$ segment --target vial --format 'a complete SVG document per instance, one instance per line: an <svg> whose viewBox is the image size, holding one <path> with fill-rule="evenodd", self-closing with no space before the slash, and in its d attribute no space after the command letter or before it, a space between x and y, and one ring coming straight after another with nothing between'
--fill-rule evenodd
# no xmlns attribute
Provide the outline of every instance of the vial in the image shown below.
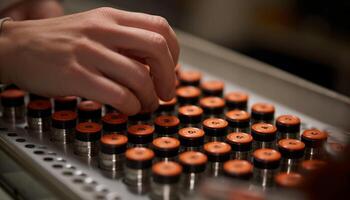
<svg viewBox="0 0 350 200"><path fill-rule="evenodd" d="M123 164L125 160L125 152L127 148L127 146L128 138L124 135L119 134L115 133L110 133L112 134L107 134L102 136L100 140L99 164L99 167L104 170L116 172L119 172L119 175L123 170Z"/></svg>
<svg viewBox="0 0 350 200"><path fill-rule="evenodd" d="M198 103L201 93L200 89L196 88L198 87L188 86L184 86L176 89L176 93L177 99L180 105L195 105Z"/></svg>
<svg viewBox="0 0 350 200"><path fill-rule="evenodd" d="M19 89L19 87L14 84L9 84L5 85L6 86L2 89L4 90L17 89Z"/></svg>
<svg viewBox="0 0 350 200"><path fill-rule="evenodd" d="M222 117L223 115L224 110L225 106L225 102L222 98L218 97L205 97L201 99L200 100L200 107L203 109L205 118L214 117Z"/></svg>
<svg viewBox="0 0 350 200"><path fill-rule="evenodd" d="M251 113L252 117L252 123L266 123L273 124L274 120L275 107L271 104L267 103L256 103L252 105Z"/></svg>
<svg viewBox="0 0 350 200"><path fill-rule="evenodd" d="M178 153L179 153L180 142L178 139L171 137L158 137L152 141L152 148L156 156L155 160L158 161L176 161Z"/></svg>
<svg viewBox="0 0 350 200"><path fill-rule="evenodd" d="M24 123L25 121L25 108L24 104L25 104L24 100L25 96L25 92L23 90L17 89L10 89L3 91L1 94L1 103L3 111L3 117L4 121L11 123Z"/></svg>
<svg viewBox="0 0 350 200"><path fill-rule="evenodd" d="M74 153L79 156L90 158L95 156L98 154L99 146L99 139L100 141L102 127L98 123L92 122L82 122L77 125L75 131L74 149Z"/></svg>
<svg viewBox="0 0 350 200"><path fill-rule="evenodd" d="M51 125L50 123L51 119L51 115L52 109L51 104L49 100L33 100L35 101L30 101L27 106L27 121L29 129L34 131L37 132L44 132L49 130Z"/></svg>
<svg viewBox="0 0 350 200"><path fill-rule="evenodd" d="M102 109L102 105L96 101L86 100L81 102L78 105L78 111L79 123L84 122L94 122L98 123L101 121Z"/></svg>
<svg viewBox="0 0 350 200"><path fill-rule="evenodd" d="M281 188L290 189L295 189L300 188L302 184L304 179L302 175L298 173L294 172L289 173L283 172L281 172L276 175L274 179L277 187Z"/></svg>
<svg viewBox="0 0 350 200"><path fill-rule="evenodd" d="M159 106L157 110L156 111L156 116L165 115L174 115L175 113L176 106L177 102L177 100L178 99L174 98L169 101L165 101L159 100Z"/></svg>
<svg viewBox="0 0 350 200"><path fill-rule="evenodd" d="M227 136L228 127L228 123L226 120L218 118L209 118L203 121L203 129L205 133L205 140L206 142L219 141L224 141L226 134Z"/></svg>
<svg viewBox="0 0 350 200"><path fill-rule="evenodd" d="M149 147L149 146L153 139L154 130L153 126L146 124L138 124L130 126L129 125L127 132L127 136L129 140L129 147Z"/></svg>
<svg viewBox="0 0 350 200"><path fill-rule="evenodd" d="M178 116L180 120L181 124L181 128L186 127L196 127L200 128L202 120L203 112L202 108L199 107L194 105L185 105L187 106L183 106L178 109Z"/></svg>
<svg viewBox="0 0 350 200"><path fill-rule="evenodd" d="M205 81L201 83L200 87L202 91L203 96L211 96L222 97L223 95L224 87L224 83L223 81L215 80L211 80L209 81Z"/></svg>
<svg viewBox="0 0 350 200"><path fill-rule="evenodd" d="M198 71L190 70L186 70L188 71L179 71L178 76L179 81L181 86L199 86L202 77L202 73Z"/></svg>
<svg viewBox="0 0 350 200"><path fill-rule="evenodd" d="M182 166L179 164L175 162L171 161L162 161L155 163L152 167L152 173L153 177L152 186L151 199L157 199L161 200L165 199L170 200L178 200L180 199L178 183L179 182L182 171Z"/></svg>
<svg viewBox="0 0 350 200"><path fill-rule="evenodd" d="M265 148L261 148L263 149L258 149L254 151L253 156L254 169L253 172L254 183L261 186L263 190L264 190L272 186L273 186L274 181L274 177L278 169L280 163L281 155L279 152L273 149Z"/></svg>
<svg viewBox="0 0 350 200"><path fill-rule="evenodd" d="M253 124L251 130L252 136L254 140L253 145L253 150L259 149L262 148L270 148L274 149L276 146L276 141L277 129L274 125L265 123L255 123L257 124Z"/></svg>
<svg viewBox="0 0 350 200"><path fill-rule="evenodd" d="M226 142L231 145L232 151L232 159L241 160L250 160L250 155L252 150L252 146L253 138L250 134L238 132L239 133L231 133L226 136Z"/></svg>
<svg viewBox="0 0 350 200"><path fill-rule="evenodd" d="M188 151L181 153L179 156L179 163L182 165L183 169L183 174L180 181L182 190L185 194L185 196L194 194L197 188L198 188L198 184L201 182L205 175L206 164L207 164L208 159L206 155L200 152L196 151Z"/></svg>
<svg viewBox="0 0 350 200"><path fill-rule="evenodd" d="M114 112L113 112L105 114L102 118L103 130L104 135L106 133L110 133L114 132L118 133L125 134L127 127L127 122L128 118L126 115Z"/></svg>
<svg viewBox="0 0 350 200"><path fill-rule="evenodd" d="M171 137L177 137L177 133L179 129L180 121L176 116L168 115L161 115L163 116L158 116L154 121L155 127L155 131L157 135L157 137L162 137L166 136Z"/></svg>
<svg viewBox="0 0 350 200"><path fill-rule="evenodd" d="M135 147L133 148L129 148L126 152L125 154L126 160L125 174L124 181L129 187L129 189L133 192L140 194L146 193L149 190L150 180L152 161L154 157L154 153L151 149L143 147Z"/></svg>
<svg viewBox="0 0 350 200"><path fill-rule="evenodd" d="M186 127L188 128L183 128L179 130L178 137L181 145L180 150L180 152L187 151L201 151L204 143L204 136L205 134L203 130L198 128L192 127Z"/></svg>
<svg viewBox="0 0 350 200"><path fill-rule="evenodd" d="M50 98L46 97L32 93L29 93L29 101L42 100L50 100L48 99Z"/></svg>
<svg viewBox="0 0 350 200"><path fill-rule="evenodd" d="M229 160L231 152L231 146L224 142L209 142L204 145L204 151L207 156L209 161L208 163L207 174L211 177L217 177L222 174L222 170L223 164L225 161Z"/></svg>
<svg viewBox="0 0 350 200"><path fill-rule="evenodd" d="M345 152L345 145L340 143L332 142L328 142L330 143L327 143L325 148L327 153L327 158L331 160L336 160L342 157L342 156Z"/></svg>
<svg viewBox="0 0 350 200"><path fill-rule="evenodd" d="M63 144L67 144L73 142L74 138L74 132L76 125L77 117L77 113L72 111L66 110L61 110L63 111L58 111L54 112L51 118L52 124L50 135L50 137L51 141Z"/></svg>
<svg viewBox="0 0 350 200"><path fill-rule="evenodd" d="M229 124L229 131L232 132L250 132L250 115L248 112L241 110L231 110L225 114L226 118Z"/></svg>
<svg viewBox="0 0 350 200"><path fill-rule="evenodd" d="M253 175L253 165L249 162L245 160L229 160L224 163L223 168L224 175L227 177L236 179L241 180L245 180L247 181L251 179Z"/></svg>
<svg viewBox="0 0 350 200"><path fill-rule="evenodd" d="M105 113L114 113L114 112L118 113L118 110L113 107L113 106L106 104L105 105Z"/></svg>
<svg viewBox="0 0 350 200"><path fill-rule="evenodd" d="M328 136L328 134L322 131L315 129L307 129L309 130L305 130L302 134L301 139L305 144L306 148L305 153L305 159L309 160L314 159L324 159L326 155L324 146L327 140Z"/></svg>
<svg viewBox="0 0 350 200"><path fill-rule="evenodd" d="M278 131L277 136L278 140L283 139L299 139L300 126L301 122L299 118L297 116L291 115L280 115L276 120L276 124L275 122Z"/></svg>
<svg viewBox="0 0 350 200"><path fill-rule="evenodd" d="M54 108L56 112L58 111L65 110L76 111L78 101L78 97L74 96L63 96L61 97L55 97L54 100Z"/></svg>
<svg viewBox="0 0 350 200"><path fill-rule="evenodd" d="M282 155L281 163L281 167L280 171L290 173L299 171L299 167L300 163L301 162L304 155L305 148L305 144L299 140L295 139L283 139L279 141L278 142L278 149L279 151Z"/></svg>
<svg viewBox="0 0 350 200"><path fill-rule="evenodd" d="M313 172L322 170L327 164L324 160L304 160L301 162L300 169L301 174L307 175L308 174L313 173Z"/></svg>
<svg viewBox="0 0 350 200"><path fill-rule="evenodd" d="M139 113L128 117L129 125L144 124L152 125L151 118L152 120L152 114L148 112L141 112Z"/></svg>
<svg viewBox="0 0 350 200"><path fill-rule="evenodd" d="M248 94L247 94L243 92L230 92L225 95L225 98L227 110L242 110L246 111L247 110L247 106L249 97Z"/></svg>

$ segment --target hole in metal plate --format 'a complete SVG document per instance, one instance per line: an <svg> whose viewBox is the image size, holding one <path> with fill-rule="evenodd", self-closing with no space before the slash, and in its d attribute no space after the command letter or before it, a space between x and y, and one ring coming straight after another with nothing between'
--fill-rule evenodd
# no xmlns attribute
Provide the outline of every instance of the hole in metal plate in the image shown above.
<svg viewBox="0 0 350 200"><path fill-rule="evenodd" d="M84 180L79 178L77 178L73 179L74 184L75 183L79 183L79 184L84 182Z"/></svg>
<svg viewBox="0 0 350 200"><path fill-rule="evenodd" d="M51 166L54 168L59 169L63 168L63 165L59 164L55 164Z"/></svg>
<svg viewBox="0 0 350 200"><path fill-rule="evenodd" d="M14 137L19 136L15 133L8 133L7 136L12 137Z"/></svg>
<svg viewBox="0 0 350 200"><path fill-rule="evenodd" d="M19 142L22 143L26 141L24 138L19 138L15 140L17 141L15 142Z"/></svg>
<svg viewBox="0 0 350 200"><path fill-rule="evenodd" d="M7 131L9 129L5 127L0 127L0 131Z"/></svg>
<svg viewBox="0 0 350 200"><path fill-rule="evenodd" d="M33 153L38 155L42 155L46 153L45 152L40 150L36 150L38 151L34 151Z"/></svg>
<svg viewBox="0 0 350 200"><path fill-rule="evenodd" d="M25 147L28 148L34 148L36 146L33 144L26 144Z"/></svg>
<svg viewBox="0 0 350 200"><path fill-rule="evenodd" d="M66 176L73 176L73 172L69 171L63 171L62 174Z"/></svg>
<svg viewBox="0 0 350 200"><path fill-rule="evenodd" d="M44 157L43 160L49 162L53 161L54 159L51 157Z"/></svg>

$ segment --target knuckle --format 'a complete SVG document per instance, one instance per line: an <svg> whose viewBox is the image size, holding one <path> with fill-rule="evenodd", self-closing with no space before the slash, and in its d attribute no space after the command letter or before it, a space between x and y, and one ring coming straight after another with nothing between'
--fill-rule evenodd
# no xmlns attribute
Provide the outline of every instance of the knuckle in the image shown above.
<svg viewBox="0 0 350 200"><path fill-rule="evenodd" d="M156 48L165 49L167 47L167 43L165 38L161 35L157 33L152 33L150 37L151 39L152 44L154 44Z"/></svg>
<svg viewBox="0 0 350 200"><path fill-rule="evenodd" d="M107 19L103 19L103 17L95 16L88 16L82 25L81 24L82 29L82 33L88 36L94 37L97 33L99 35L108 32L116 32L114 31L119 29L115 27L117 26L117 24L111 23L111 20Z"/></svg>
<svg viewBox="0 0 350 200"><path fill-rule="evenodd" d="M113 14L116 10L114 8L110 7L101 7L94 10L98 13L99 13L103 15L109 15Z"/></svg>
<svg viewBox="0 0 350 200"><path fill-rule="evenodd" d="M102 20L98 17L93 16L89 16L86 20L83 27L84 30L89 32L100 29L102 26L103 28L103 20Z"/></svg>
<svg viewBox="0 0 350 200"><path fill-rule="evenodd" d="M170 28L170 26L168 22L164 17L158 16L152 16L151 19L152 17L151 21L152 20L156 27L163 31L168 31Z"/></svg>

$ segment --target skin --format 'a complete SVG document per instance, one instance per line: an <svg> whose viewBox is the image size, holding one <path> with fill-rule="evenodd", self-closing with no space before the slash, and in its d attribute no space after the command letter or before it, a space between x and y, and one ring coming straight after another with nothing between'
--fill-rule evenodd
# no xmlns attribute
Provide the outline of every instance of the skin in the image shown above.
<svg viewBox="0 0 350 200"><path fill-rule="evenodd" d="M47 19L19 21L5 21L0 40L0 82L5 83L13 83L26 90L44 96L57 96L76 95L111 105L123 113L130 115L143 111L154 111L157 107L159 98L166 101L174 97L175 93L175 75L174 70L179 54L179 46L174 32L164 18L140 13L128 12L111 8L99 8L85 12Z"/></svg>
<svg viewBox="0 0 350 200"><path fill-rule="evenodd" d="M4 16L10 17L15 20L17 21L21 20L38 19L42 19L46 18L57 17L63 15L63 9L60 3L56 0L24 0L26 1L21 1L4 10L0 13L0 17L6 17Z"/></svg>

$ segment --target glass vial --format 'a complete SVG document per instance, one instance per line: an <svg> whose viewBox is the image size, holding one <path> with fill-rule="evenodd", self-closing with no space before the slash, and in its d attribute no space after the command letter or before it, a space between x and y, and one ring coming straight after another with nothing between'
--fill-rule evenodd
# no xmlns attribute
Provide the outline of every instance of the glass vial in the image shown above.
<svg viewBox="0 0 350 200"><path fill-rule="evenodd" d="M98 123L92 122L81 122L83 123L79 123L76 127L75 134L74 149L74 153L80 156L90 158L96 156L97 156L99 148L99 139L100 141L102 127Z"/></svg>
<svg viewBox="0 0 350 200"><path fill-rule="evenodd" d="M65 144L70 143L74 141L74 132L77 121L77 113L72 111L67 110L64 110L60 111L54 112L51 118L52 124L50 135L50 137L51 141L56 142L61 144Z"/></svg>
<svg viewBox="0 0 350 200"><path fill-rule="evenodd" d="M227 122L228 120L229 126L229 131L232 132L244 132L249 133L250 131L250 115L248 112L241 110L230 110L232 111L228 111L225 115Z"/></svg>
<svg viewBox="0 0 350 200"><path fill-rule="evenodd" d="M252 147L253 139L251 135L246 133L231 133L226 136L226 142L231 145L232 151L232 159L242 160L246 160L250 161L251 157L250 155L252 150Z"/></svg>
<svg viewBox="0 0 350 200"><path fill-rule="evenodd" d="M209 142L204 145L204 152L208 157L209 162L208 163L207 174L211 177L217 177L222 174L222 170L223 164L225 161L229 160L231 152L231 146L228 144L224 142Z"/></svg>

